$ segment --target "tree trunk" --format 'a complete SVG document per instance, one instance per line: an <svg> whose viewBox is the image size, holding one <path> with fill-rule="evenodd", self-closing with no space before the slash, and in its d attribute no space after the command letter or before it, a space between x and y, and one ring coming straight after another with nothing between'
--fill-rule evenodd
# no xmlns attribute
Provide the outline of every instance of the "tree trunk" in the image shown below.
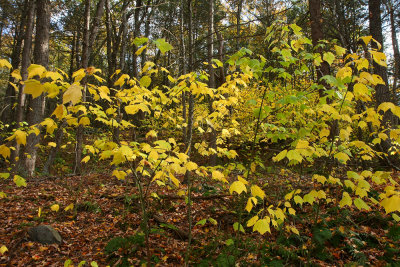
<svg viewBox="0 0 400 267"><path fill-rule="evenodd" d="M398 81L400 78L400 55L398 41L396 33L396 27L394 9L393 5L392 0L384 0L390 19L390 23L391 33L392 44L394 59L394 64L393 85L392 90L393 98L393 102L397 104L398 102L397 91L397 87Z"/></svg>
<svg viewBox="0 0 400 267"><path fill-rule="evenodd" d="M381 11L381 0L369 0L369 25L370 33L375 40L382 44L383 44L382 28ZM374 73L380 76L386 84L379 84L375 86L375 93L376 105L378 106L382 103L391 101L390 92L388 86L388 79L386 69L387 68L378 64L374 61L373 65ZM392 115L390 112L386 112L384 116L384 124L391 122ZM378 48L376 44L372 41L372 47L376 49Z"/></svg>
<svg viewBox="0 0 400 267"><path fill-rule="evenodd" d="M37 9L36 16L36 31L34 51L33 55L35 64L41 65L46 68L48 68L49 56L49 41L50 19L50 4L49 0L36 0L36 5ZM25 149L25 153L31 157L25 157L25 166L27 175L32 176L34 173L37 155L37 144L39 144L40 138L40 133L37 135L33 133L28 136ZM29 105L30 111L28 114L27 119L30 126L35 125L41 122L43 118L44 96L43 94L38 97L31 100Z"/></svg>
<svg viewBox="0 0 400 267"><path fill-rule="evenodd" d="M21 70L22 81L25 81L28 77L28 73L27 69L31 63L31 57L30 59L32 44L32 36L34 24L35 4L34 0L29 0L28 7L28 12L27 16L26 29L24 39L24 45L22 53L22 57ZM16 115L16 119L17 125L24 120L23 116L25 109L25 100L24 87L23 83L19 88L18 99L18 103Z"/></svg>
<svg viewBox="0 0 400 267"><path fill-rule="evenodd" d="M214 51L214 44L213 46L214 40L214 0L209 0L209 10L208 33L208 58L209 80L209 88L215 88L215 77L213 65L213 60L212 62ZM214 126L211 126L211 130L209 144L209 148L213 149L214 153L211 154L209 164L212 166L216 165L217 154L216 153L217 146L216 145L216 131ZM210 97L209 102L209 114L213 113L214 111L212 104L214 99Z"/></svg>
<svg viewBox="0 0 400 267"><path fill-rule="evenodd" d="M82 53L81 62L81 68L87 69L88 65L89 57L89 46L90 18L90 12L91 0L86 0L85 3L85 13L84 11L85 17L83 37ZM83 125L79 125L77 129L76 136L75 158L74 169L74 174L79 175L81 174L82 164L81 165L83 147L84 127ZM82 102L86 102L86 77L82 79L81 84L83 88L82 97ZM79 116L83 115L79 111Z"/></svg>

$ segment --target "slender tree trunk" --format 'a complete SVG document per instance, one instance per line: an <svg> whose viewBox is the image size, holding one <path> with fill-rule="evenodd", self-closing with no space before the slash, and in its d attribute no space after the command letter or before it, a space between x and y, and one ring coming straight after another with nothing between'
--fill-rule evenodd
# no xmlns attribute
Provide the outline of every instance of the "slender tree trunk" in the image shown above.
<svg viewBox="0 0 400 267"><path fill-rule="evenodd" d="M209 80L209 88L215 88L215 75L213 66L213 61L212 61L214 53L214 0L209 0L209 10L208 33L208 58ZM215 151L211 154L209 164L213 167L216 163L217 156L216 151L217 147L216 142L216 133L215 126L211 126L211 130L209 143L209 147ZM209 104L209 110L210 114L214 112L213 106L212 106L214 99L210 97Z"/></svg>
<svg viewBox="0 0 400 267"><path fill-rule="evenodd" d="M88 65L89 55L89 43L90 21L90 12L91 0L85 0L85 18L83 38L81 68L87 69ZM81 165L83 147L84 129L84 125L79 125L77 129L76 136L75 159L74 170L74 174L80 175L82 170L82 163ZM86 102L86 77L82 79L81 83L83 87L82 98L82 102ZM80 117L83 114L79 113Z"/></svg>
<svg viewBox="0 0 400 267"><path fill-rule="evenodd" d="M34 51L33 55L35 63L41 65L46 68L48 68L49 58L49 47L50 15L50 4L49 0L36 0L36 5L37 9L36 16L36 31ZM28 136L25 151L30 157L25 157L25 167L28 175L32 177L34 173L37 155L37 144L39 144L40 138L40 133L37 135L33 133ZM29 110L27 118L29 125L33 126L41 122L43 118L44 106L44 96L43 94L36 98L30 100Z"/></svg>
<svg viewBox="0 0 400 267"><path fill-rule="evenodd" d="M189 229L188 242L187 249L185 257L185 266L189 266L189 256L191 248L192 236L192 221L191 206L191 180L190 173L186 170L184 181L188 186L188 190L187 194L188 198L188 207L187 216ZM192 141L193 124L194 106L194 96L190 91L189 93L188 121L188 126L187 128L185 150L190 159ZM188 69L191 73L193 66L193 45L192 18L193 14L192 13L192 0L188 0L188 62L189 60Z"/></svg>
<svg viewBox="0 0 400 267"><path fill-rule="evenodd" d="M179 12L180 20L179 19L180 26L180 62L179 66L180 74L181 75L182 75L186 74L187 70L186 69L186 60L185 41L184 20L184 0L180 0L180 14ZM183 120L186 124L187 118L187 107L186 100L187 96L186 92L182 92L182 114ZM182 129L183 139L183 143L186 143L186 135L187 127L183 126Z"/></svg>
<svg viewBox="0 0 400 267"><path fill-rule="evenodd" d="M394 9L392 0L384 0L390 19L391 36L394 59L394 66L393 83L392 92L393 96L393 100L397 105L398 101L397 92L398 82L400 78L400 57L399 46L396 31L396 27Z"/></svg>
<svg viewBox="0 0 400 267"><path fill-rule="evenodd" d="M240 27L241 29L240 25L242 9L243 4L243 0L238 0L238 4L236 16L236 33L237 37L236 42L236 49L239 50L240 48Z"/></svg>
<svg viewBox="0 0 400 267"><path fill-rule="evenodd" d="M91 25L89 37L88 54L88 65L92 64L93 58L92 54L93 48L93 46L97 36L101 20L103 16L104 12L104 7L106 0L99 0L98 4L97 4L95 16L93 18Z"/></svg>
<svg viewBox="0 0 400 267"><path fill-rule="evenodd" d="M31 56L32 42L32 36L34 23L35 5L35 0L30 0L28 4L28 12L27 16L26 29L24 39L24 45L22 53L21 72L22 80L25 81L28 77L28 73L27 69L31 63L30 54ZM18 97L18 103L16 115L16 119L17 125L24 120L23 116L25 109L25 100L24 87L25 87L22 83L19 88Z"/></svg>
<svg viewBox="0 0 400 267"><path fill-rule="evenodd" d="M324 35L322 29L321 3L321 1L319 0L309 0L309 6L311 25L311 30L312 42L314 47L318 45L319 41L324 39ZM329 64L325 61L323 61L320 65L320 66L316 68L317 74L317 79L320 80L320 78L330 73L329 66ZM320 92L321 97L324 93L324 91L322 88ZM318 52L320 52L322 58L322 51L320 48Z"/></svg>

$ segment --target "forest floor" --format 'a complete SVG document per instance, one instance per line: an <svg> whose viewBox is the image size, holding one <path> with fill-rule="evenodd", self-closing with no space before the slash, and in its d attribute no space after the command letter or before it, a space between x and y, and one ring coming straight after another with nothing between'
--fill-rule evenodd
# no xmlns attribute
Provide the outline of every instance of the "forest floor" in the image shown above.
<svg viewBox="0 0 400 267"><path fill-rule="evenodd" d="M83 260L88 262L96 261L99 266L124 264L138 266L146 260L146 250L141 232L141 214L138 204L137 189L131 184L103 174L91 174L91 175L60 178L41 178L29 180L26 187L16 187L10 179L0 181L1 190L7 194L7 198L0 199L0 246L5 245L9 250L0 257L0 266L63 266L68 259L76 265ZM342 211L328 206L320 205L317 218L310 205L302 207L289 221L300 231L299 235L288 233L285 229L275 230L262 236L245 227L245 233L234 232L233 224L238 221L237 209L239 198L227 195L227 190L222 190L218 184L212 185L197 181L193 187L193 222L198 224L193 227L193 244L190 261L201 266L234 266L237 262L241 266L254 266L315 265L319 266L362 265L384 266L389 263L393 266L400 263L400 226L394 223L390 216L380 212L361 212L349 209ZM176 190L153 185L148 192L156 192L162 199L150 198L151 219L150 248L153 264L159 266L183 266L187 242L187 206L184 198L176 195ZM279 173L269 179L266 191L269 203L279 202L292 186L304 186L309 183L308 178ZM41 224L49 224L61 233L63 241L60 245L43 245L29 241L26 232L28 228ZM53 204L58 204L60 208L58 212L50 210ZM247 221L250 217L245 211L242 217ZM75 204L73 209L64 211L71 204Z"/></svg>

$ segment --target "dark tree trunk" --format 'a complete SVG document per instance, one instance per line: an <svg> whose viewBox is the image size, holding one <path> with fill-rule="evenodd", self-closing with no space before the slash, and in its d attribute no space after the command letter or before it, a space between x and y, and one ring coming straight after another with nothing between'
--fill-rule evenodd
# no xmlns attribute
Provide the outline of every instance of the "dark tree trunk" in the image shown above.
<svg viewBox="0 0 400 267"><path fill-rule="evenodd" d="M214 0L209 0L209 10L208 33L208 58L209 80L209 88L215 88L215 77L213 65L213 60L212 62L214 51ZM216 142L216 131L214 126L211 126L211 130L209 143L209 147L215 151L215 152L211 154L209 164L212 166L216 165L217 156L216 151L217 147ZM213 105L212 107L213 101L212 97L209 100L209 110L210 114L214 112Z"/></svg>
<svg viewBox="0 0 400 267"><path fill-rule="evenodd" d="M381 0L369 0L369 23L370 33L375 40L382 44L383 44L382 28L381 11ZM382 78L386 85L380 84L375 87L375 93L376 105L378 106L382 103L386 102L390 102L391 100L390 94L388 86L388 80L386 67L380 65L375 62L373 63L374 73L378 75ZM390 112L386 112L384 118L384 123L388 123L391 119L391 115ZM372 47L376 49L378 48L376 44L372 41Z"/></svg>
<svg viewBox="0 0 400 267"><path fill-rule="evenodd" d="M49 57L49 41L50 19L50 4L49 0L36 0L36 5L37 9L36 16L36 31L34 51L33 53L34 59L34 63L42 66L48 69ZM40 142L40 133L37 135L33 133L28 136L25 151L30 157L25 157L25 167L28 175L32 176L34 173L37 155L37 149L36 145ZM44 96L43 94L38 97L30 100L28 116L27 117L28 122L31 126L41 122L43 118Z"/></svg>
<svg viewBox="0 0 400 267"><path fill-rule="evenodd" d="M85 13L84 11L85 17L83 37L82 53L81 62L81 68L87 69L88 65L89 57L89 47L90 47L89 43L90 37L89 39L90 25L90 12L91 0L86 0L85 3ZM81 165L83 147L84 129L84 125L79 125L77 129L76 136L75 158L74 169L74 174L80 175L82 170L82 163ZM86 102L86 77L82 79L81 83L83 87L82 98L82 102ZM80 117L83 114L79 113Z"/></svg>

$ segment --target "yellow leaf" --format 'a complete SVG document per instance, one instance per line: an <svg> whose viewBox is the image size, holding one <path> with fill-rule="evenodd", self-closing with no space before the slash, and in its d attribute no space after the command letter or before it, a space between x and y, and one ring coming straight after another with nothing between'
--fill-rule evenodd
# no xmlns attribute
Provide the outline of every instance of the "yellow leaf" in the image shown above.
<svg viewBox="0 0 400 267"><path fill-rule="evenodd" d="M113 170L112 175L116 177L119 180L124 180L127 175L127 173L126 172L117 170Z"/></svg>
<svg viewBox="0 0 400 267"><path fill-rule="evenodd" d="M238 180L240 181L245 185L249 184L247 183L249 182L240 176L238 176Z"/></svg>
<svg viewBox="0 0 400 267"><path fill-rule="evenodd" d="M90 160L90 156L85 156L81 161L82 163L86 163Z"/></svg>
<svg viewBox="0 0 400 267"><path fill-rule="evenodd" d="M354 94L356 98L365 101L371 101L371 98L369 96L369 91L367 87L367 86L361 83L356 83L354 86Z"/></svg>
<svg viewBox="0 0 400 267"><path fill-rule="evenodd" d="M90 125L90 119L87 117L82 117L81 119L80 117L79 124L79 125L83 125L85 126Z"/></svg>
<svg viewBox="0 0 400 267"><path fill-rule="evenodd" d="M9 69L13 68L12 67L12 66L8 61L4 59L0 59L0 66L1 68L5 67Z"/></svg>
<svg viewBox="0 0 400 267"><path fill-rule="evenodd" d="M342 162L346 163L350 158L347 154L343 152L340 152L336 154L335 153L334 158L335 158Z"/></svg>
<svg viewBox="0 0 400 267"><path fill-rule="evenodd" d="M319 135L321 139L322 138L329 136L330 132L331 131L327 128L325 128L321 130Z"/></svg>
<svg viewBox="0 0 400 267"><path fill-rule="evenodd" d="M176 187L179 187L180 181L171 173L170 172L169 177Z"/></svg>
<svg viewBox="0 0 400 267"><path fill-rule="evenodd" d="M373 59L377 64L378 64L382 66L387 67L386 59L386 55L384 53L375 51L370 51L371 55L372 53Z"/></svg>
<svg viewBox="0 0 400 267"><path fill-rule="evenodd" d="M40 207L39 206L38 213L38 217L41 217L42 208Z"/></svg>
<svg viewBox="0 0 400 267"><path fill-rule="evenodd" d="M212 178L216 180L225 182L226 183L228 182L225 178L224 174L219 171L215 170L217 171L213 171L212 174Z"/></svg>
<svg viewBox="0 0 400 267"><path fill-rule="evenodd" d="M257 202L257 199L254 197L250 197L247 202L246 208L245 206L246 211L250 212L251 211L253 207L253 202L256 206Z"/></svg>
<svg viewBox="0 0 400 267"><path fill-rule="evenodd" d="M147 88L151 83L151 78L148 76L144 76L140 79L139 83L140 81L140 85Z"/></svg>
<svg viewBox="0 0 400 267"><path fill-rule="evenodd" d="M251 186L251 192L252 196L257 197L257 196L261 198L262 199L264 199L266 195L265 196L265 192L259 187L260 186L255 185Z"/></svg>
<svg viewBox="0 0 400 267"><path fill-rule="evenodd" d="M336 45L334 47L337 55L339 56L343 56L346 52L347 49Z"/></svg>
<svg viewBox="0 0 400 267"><path fill-rule="evenodd" d="M55 142L50 142L49 141L48 146L52 147L56 147L57 146Z"/></svg>
<svg viewBox="0 0 400 267"><path fill-rule="evenodd" d="M197 169L198 167L199 166L195 163L191 161L190 161L186 163L186 168L188 171L192 171Z"/></svg>
<svg viewBox="0 0 400 267"><path fill-rule="evenodd" d="M343 79L347 77L351 77L352 75L352 69L349 67L344 67L340 69L339 70L336 75L336 79L337 78Z"/></svg>
<svg viewBox="0 0 400 267"><path fill-rule="evenodd" d="M135 55L139 56L147 47L147 45L145 45L139 49L135 52Z"/></svg>
<svg viewBox="0 0 400 267"><path fill-rule="evenodd" d="M290 161L293 160L297 161L298 162L302 162L303 158L298 151L294 150L290 150L287 154L286 156Z"/></svg>
<svg viewBox="0 0 400 267"><path fill-rule="evenodd" d="M43 66L35 64L31 64L28 68L28 79L32 78L33 77L37 76L41 77L46 71L46 70Z"/></svg>
<svg viewBox="0 0 400 267"><path fill-rule="evenodd" d="M296 149L305 149L309 147L309 142L304 140L299 140L296 146Z"/></svg>
<svg viewBox="0 0 400 267"><path fill-rule="evenodd" d="M146 138L156 138L157 136L157 132L155 130L151 130L146 134Z"/></svg>
<svg viewBox="0 0 400 267"><path fill-rule="evenodd" d="M380 203L381 206L384 207L385 211L387 214L395 211L400 211L400 198L398 195L394 195L389 198L387 198L383 199Z"/></svg>
<svg viewBox="0 0 400 267"><path fill-rule="evenodd" d="M290 230L294 233L298 235L299 235L299 231L294 227L290 227Z"/></svg>
<svg viewBox="0 0 400 267"><path fill-rule="evenodd" d="M20 70L19 69L15 69L17 70L14 70L11 74L12 77L18 80L22 80L22 78L20 74Z"/></svg>
<svg viewBox="0 0 400 267"><path fill-rule="evenodd" d="M259 218L257 215L253 217L247 222L247 227L251 227L252 226L259 220Z"/></svg>
<svg viewBox="0 0 400 267"><path fill-rule="evenodd" d="M395 109L395 105L393 103L389 102L385 102L383 103L378 106L378 110L381 110L385 112L390 109L391 110Z"/></svg>
<svg viewBox="0 0 400 267"><path fill-rule="evenodd" d="M67 206L64 210L64 211L68 211L73 209L74 208L74 204L72 202L71 204Z"/></svg>
<svg viewBox="0 0 400 267"><path fill-rule="evenodd" d="M0 199L6 198L7 196L7 194L1 191L0 192Z"/></svg>
<svg viewBox="0 0 400 267"><path fill-rule="evenodd" d="M229 190L231 195L234 192L236 192L240 195L243 191L246 192L247 192L247 189L245 185L240 181L236 181L232 183Z"/></svg>
<svg viewBox="0 0 400 267"><path fill-rule="evenodd" d="M55 115L57 119L58 118L60 120L66 115L66 111L64 105L60 104L62 105L58 105L56 109L55 109L51 115Z"/></svg>
<svg viewBox="0 0 400 267"><path fill-rule="evenodd" d="M14 134L18 144L26 145L26 141L27 133L23 131L19 130L16 130Z"/></svg>
<svg viewBox="0 0 400 267"><path fill-rule="evenodd" d="M63 98L63 104L67 103L71 101L72 105L74 105L80 101L82 96L82 87L76 84L72 84L64 93Z"/></svg>
<svg viewBox="0 0 400 267"><path fill-rule="evenodd" d="M32 79L33 80L28 80L24 82L25 86L24 91L24 93L33 95L32 96L32 98L35 98L41 95L43 92L45 88L38 80Z"/></svg>
<svg viewBox="0 0 400 267"><path fill-rule="evenodd" d="M6 246L4 245L3 244L0 248L0 252L2 255L6 254L4 253L8 251L8 250ZM0 67L1 65L1 59L0 61Z"/></svg>
<svg viewBox="0 0 400 267"><path fill-rule="evenodd" d="M386 84L384 80L383 81L382 77L376 74L373 74L372 76L373 80L373 84L376 85L380 84L384 85Z"/></svg>
<svg viewBox="0 0 400 267"><path fill-rule="evenodd" d="M339 202L339 206L342 207L346 206L346 205L350 207L352 204L352 199L348 193L347 192L343 192L343 196L341 201Z"/></svg>
<svg viewBox="0 0 400 267"><path fill-rule="evenodd" d="M365 37L360 37L360 39L362 39L366 46L367 45L368 45L372 38L372 36L363 36Z"/></svg>
<svg viewBox="0 0 400 267"><path fill-rule="evenodd" d="M314 175L313 175L312 179L315 180L320 183L323 184L327 181L326 177L321 175L316 174Z"/></svg>
<svg viewBox="0 0 400 267"><path fill-rule="evenodd" d="M10 157L10 148L3 144L3 145L0 146L0 153L6 160L6 158Z"/></svg>
<svg viewBox="0 0 400 267"><path fill-rule="evenodd" d="M59 205L58 204L54 204L51 206L51 210L57 212L58 212L59 208Z"/></svg>
<svg viewBox="0 0 400 267"><path fill-rule="evenodd" d="M266 219L261 219L256 222L253 227L253 231L257 231L262 235L267 232L271 233L270 228L270 222Z"/></svg>
<svg viewBox="0 0 400 267"><path fill-rule="evenodd" d="M289 208L288 210L289 214L294 215L296 214L296 212L293 208Z"/></svg>
<svg viewBox="0 0 400 267"><path fill-rule="evenodd" d="M158 160L159 156L159 155L156 150L153 149L150 153L149 152L148 159L149 161L153 161L154 162Z"/></svg>
<svg viewBox="0 0 400 267"><path fill-rule="evenodd" d="M285 158L286 154L287 154L287 150L284 150L279 153L279 154L272 158L274 162L278 161L283 160L281 159Z"/></svg>

